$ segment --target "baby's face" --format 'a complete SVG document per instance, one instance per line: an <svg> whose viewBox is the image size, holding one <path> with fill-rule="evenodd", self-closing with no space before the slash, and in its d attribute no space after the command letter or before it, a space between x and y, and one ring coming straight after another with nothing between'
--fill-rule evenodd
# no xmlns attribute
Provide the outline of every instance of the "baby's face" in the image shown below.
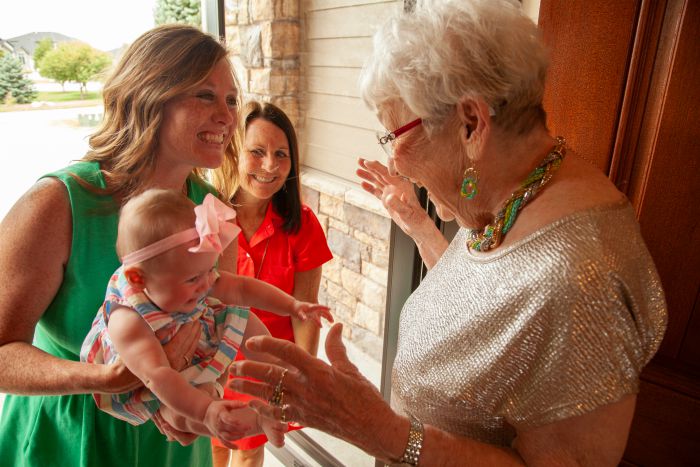
<svg viewBox="0 0 700 467"><path fill-rule="evenodd" d="M145 280L147 296L162 310L168 312L191 312L196 307L199 300L204 297L213 285L216 277L215 266L219 255L215 253L189 253L185 244L169 252L152 272L146 274Z"/></svg>

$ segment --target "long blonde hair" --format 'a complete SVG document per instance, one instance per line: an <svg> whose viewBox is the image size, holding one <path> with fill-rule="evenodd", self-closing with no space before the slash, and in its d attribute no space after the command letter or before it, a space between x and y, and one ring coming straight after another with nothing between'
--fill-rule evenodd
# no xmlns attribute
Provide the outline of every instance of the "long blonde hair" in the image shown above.
<svg viewBox="0 0 700 467"><path fill-rule="evenodd" d="M125 200L138 192L143 182L151 176L155 168L155 155L165 104L171 99L196 86L207 78L217 63L229 55L225 46L212 37L193 27L173 24L157 27L143 34L129 47L103 87L104 117L101 125L89 140L90 150L82 160L98 162L107 182L106 194L114 195L118 199ZM225 152L225 159L236 159L237 146L233 138ZM203 177L202 171L195 169L193 176Z"/></svg>

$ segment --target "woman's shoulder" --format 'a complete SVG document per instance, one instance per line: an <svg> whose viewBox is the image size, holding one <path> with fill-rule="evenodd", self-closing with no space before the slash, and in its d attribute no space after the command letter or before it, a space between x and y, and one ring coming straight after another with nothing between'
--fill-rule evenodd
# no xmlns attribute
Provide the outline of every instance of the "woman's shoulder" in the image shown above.
<svg viewBox="0 0 700 467"><path fill-rule="evenodd" d="M52 219L57 220L58 217L65 217L70 218L70 202L67 189L63 182L55 178L42 178L37 181L28 191L23 194L12 209L13 211L30 212L43 219Z"/></svg>
<svg viewBox="0 0 700 467"><path fill-rule="evenodd" d="M302 204L301 211L301 219L299 232L296 234L309 234L309 232L314 232L323 231L321 224L317 216L314 212L308 205Z"/></svg>
<svg viewBox="0 0 700 467"><path fill-rule="evenodd" d="M317 219L317 217L313 210L307 205L303 203L302 202L301 209L302 220L308 218L313 219Z"/></svg>
<svg viewBox="0 0 700 467"><path fill-rule="evenodd" d="M530 203L522 209L508 234L504 239L503 246L513 244L561 220L575 216L579 213L592 212L612 206L628 204L627 199L601 171L586 161L572 155L567 157L566 162L547 185L543 186L540 191Z"/></svg>
<svg viewBox="0 0 700 467"><path fill-rule="evenodd" d="M105 181L100 169L100 164L96 161L78 161L60 169L53 171L42 176L41 179L48 178L53 178L61 180L64 184L70 188L73 184L83 182L99 188L105 188Z"/></svg>

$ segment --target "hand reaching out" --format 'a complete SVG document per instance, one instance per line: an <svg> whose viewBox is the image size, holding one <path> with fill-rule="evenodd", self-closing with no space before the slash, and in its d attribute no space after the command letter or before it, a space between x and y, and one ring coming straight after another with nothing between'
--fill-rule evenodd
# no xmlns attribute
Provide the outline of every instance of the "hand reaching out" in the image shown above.
<svg viewBox="0 0 700 467"><path fill-rule="evenodd" d="M390 175L388 168L379 162L359 159L358 163L360 167L356 172L359 177L363 179L362 188L376 197L380 200L393 220L407 235L411 237L418 247L421 257L428 268L432 268L446 250L448 243L419 201L415 193L413 183L403 177Z"/></svg>
<svg viewBox="0 0 700 467"><path fill-rule="evenodd" d="M317 324L320 328L322 325L321 318L323 318L330 323L334 321L329 309L327 306L295 300L291 314L291 316L295 317L303 321L310 320Z"/></svg>
<svg viewBox="0 0 700 467"><path fill-rule="evenodd" d="M362 188L380 200L393 220L408 235L413 237L419 225L426 221L431 222L429 217L420 204L416 196L413 183L403 177L390 175L387 167L377 161L368 161L364 159L359 159L356 174L363 179Z"/></svg>

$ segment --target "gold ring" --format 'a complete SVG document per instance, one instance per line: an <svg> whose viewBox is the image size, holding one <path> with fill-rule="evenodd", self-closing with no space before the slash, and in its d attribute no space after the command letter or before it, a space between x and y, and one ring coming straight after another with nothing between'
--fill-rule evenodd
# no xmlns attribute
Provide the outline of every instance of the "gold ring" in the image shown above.
<svg viewBox="0 0 700 467"><path fill-rule="evenodd" d="M286 413L285 410L287 407L287 405L282 405L281 410L281 418L280 416L281 422L285 422L287 421L286 417Z"/></svg>
<svg viewBox="0 0 700 467"><path fill-rule="evenodd" d="M268 401L270 405L280 407L283 405L284 395L283 381L286 374L288 370L285 368L282 373L280 377L279 381L274 388L273 393Z"/></svg>
<svg viewBox="0 0 700 467"><path fill-rule="evenodd" d="M190 363L190 361L188 357L187 356L183 356L183 358L185 362L185 367L188 367Z"/></svg>

